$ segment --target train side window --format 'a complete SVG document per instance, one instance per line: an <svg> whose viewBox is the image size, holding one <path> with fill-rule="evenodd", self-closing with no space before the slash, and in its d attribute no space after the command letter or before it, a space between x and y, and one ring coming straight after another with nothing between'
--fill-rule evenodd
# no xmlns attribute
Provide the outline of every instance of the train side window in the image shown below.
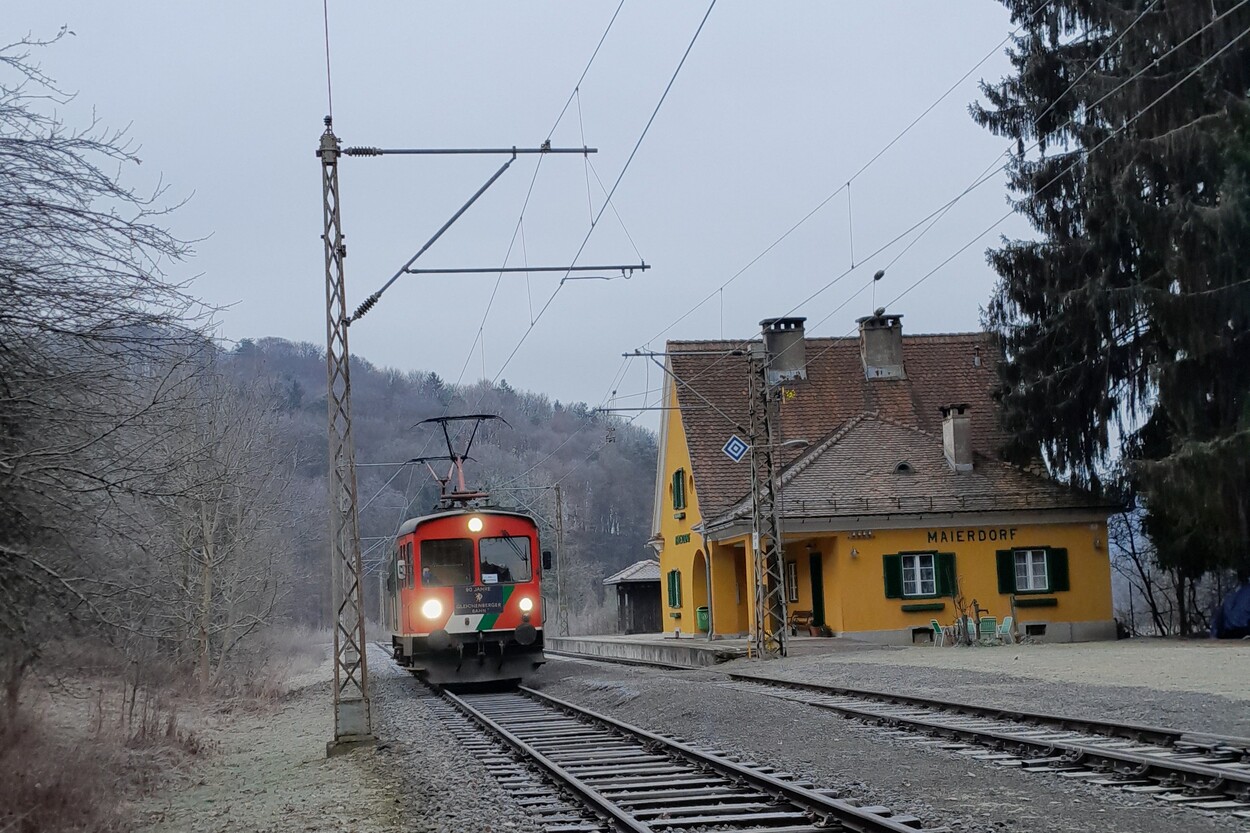
<svg viewBox="0 0 1250 833"><path fill-rule="evenodd" d="M395 563L398 582L399 586L404 586L407 582L407 569L406 552L402 545L397 551L395 555Z"/></svg>
<svg viewBox="0 0 1250 833"><path fill-rule="evenodd" d="M526 536L505 536L501 537L483 538L479 539L479 547L482 583L515 583L531 581L532 575L530 539Z"/></svg>
<svg viewBox="0 0 1250 833"><path fill-rule="evenodd" d="M410 542L404 545L403 560L408 569L407 586L411 590L415 585L415 565L413 559L414 549L413 544Z"/></svg>
<svg viewBox="0 0 1250 833"><path fill-rule="evenodd" d="M438 539L420 541L421 578L423 586L432 587L466 585L474 583L474 548L472 539Z"/></svg>

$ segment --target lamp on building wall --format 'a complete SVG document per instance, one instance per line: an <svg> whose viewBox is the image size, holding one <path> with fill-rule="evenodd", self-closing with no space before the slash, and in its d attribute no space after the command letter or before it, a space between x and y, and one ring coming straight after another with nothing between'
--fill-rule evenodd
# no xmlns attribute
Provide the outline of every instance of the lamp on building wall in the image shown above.
<svg viewBox="0 0 1250 833"><path fill-rule="evenodd" d="M1103 546L1102 540L1099 536L1095 536L1093 540L1093 548L1096 550L1101 550Z"/></svg>
<svg viewBox="0 0 1250 833"><path fill-rule="evenodd" d="M851 559L858 558L859 554L858 550L853 547L850 552Z"/></svg>

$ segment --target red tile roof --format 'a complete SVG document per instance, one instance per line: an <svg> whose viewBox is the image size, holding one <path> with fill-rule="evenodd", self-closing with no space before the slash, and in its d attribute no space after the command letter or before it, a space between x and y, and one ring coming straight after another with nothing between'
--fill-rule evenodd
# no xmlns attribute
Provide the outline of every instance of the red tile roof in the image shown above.
<svg viewBox="0 0 1250 833"><path fill-rule="evenodd" d="M974 451L986 462L999 459L999 450L1007 438L998 421L992 391L998 380L997 370L1000 354L993 337L986 333L903 335L904 380L866 379L857 337L805 339L807 380L786 384L781 406L779 442L801 438L816 444L853 420L872 413L873 419L916 430L936 444L936 453L941 456L941 405L968 403ZM703 517L709 520L728 511L749 493L749 460L735 463L720 450L733 433L746 440L748 365L742 341L670 341L667 347L673 372L679 380L677 395L692 461L692 473ZM867 464L893 467L896 451L876 449L870 443L859 446ZM782 463L788 465L813 449L785 449Z"/></svg>
<svg viewBox="0 0 1250 833"><path fill-rule="evenodd" d="M974 470L959 473L950 466L944 455L941 436L904 426L871 413L853 418L782 471L781 516L789 519L902 514L1022 511L1104 508L1105 502L998 460L974 453ZM710 525L751 516L750 499L744 499L719 518L708 519Z"/></svg>

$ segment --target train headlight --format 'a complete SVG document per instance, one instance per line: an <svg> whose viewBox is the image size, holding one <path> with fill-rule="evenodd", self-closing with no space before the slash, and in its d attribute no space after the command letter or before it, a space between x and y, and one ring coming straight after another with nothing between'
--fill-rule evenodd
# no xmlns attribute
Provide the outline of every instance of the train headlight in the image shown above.
<svg viewBox="0 0 1250 833"><path fill-rule="evenodd" d="M534 605L532 598L525 597L520 600L519 605L520 610L527 613L533 609Z"/></svg>
<svg viewBox="0 0 1250 833"><path fill-rule="evenodd" d="M483 522L481 518L474 516L469 519L468 526L469 531L475 533L480 532L483 528Z"/></svg>
<svg viewBox="0 0 1250 833"><path fill-rule="evenodd" d="M427 618L432 619L436 619L441 615L443 608L441 602L437 599L432 598L427 600L422 604L421 609L422 614Z"/></svg>

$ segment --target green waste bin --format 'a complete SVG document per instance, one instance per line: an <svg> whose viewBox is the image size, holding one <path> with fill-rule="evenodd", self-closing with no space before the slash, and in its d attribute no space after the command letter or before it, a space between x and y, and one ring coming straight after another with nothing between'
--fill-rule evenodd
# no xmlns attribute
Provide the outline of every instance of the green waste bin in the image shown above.
<svg viewBox="0 0 1250 833"><path fill-rule="evenodd" d="M710 624L710 613L709 608L705 606L696 608L696 626L698 630L705 632L709 630Z"/></svg>

